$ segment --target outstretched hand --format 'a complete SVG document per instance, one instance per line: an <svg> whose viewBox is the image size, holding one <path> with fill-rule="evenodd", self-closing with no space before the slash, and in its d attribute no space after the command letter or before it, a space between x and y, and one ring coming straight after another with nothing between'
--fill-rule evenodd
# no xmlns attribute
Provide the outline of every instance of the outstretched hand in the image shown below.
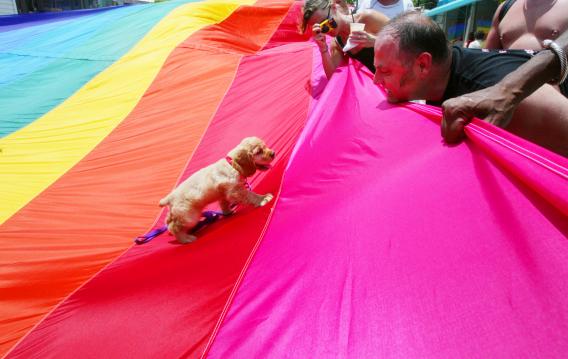
<svg viewBox="0 0 568 359"><path fill-rule="evenodd" d="M441 128L442 136L447 143L456 143L462 140L464 136L464 127L475 117L481 118L490 123L499 127L504 128L508 126L511 120L516 104L517 106L516 98L512 92L497 85L488 88L446 100L442 105L443 116Z"/></svg>

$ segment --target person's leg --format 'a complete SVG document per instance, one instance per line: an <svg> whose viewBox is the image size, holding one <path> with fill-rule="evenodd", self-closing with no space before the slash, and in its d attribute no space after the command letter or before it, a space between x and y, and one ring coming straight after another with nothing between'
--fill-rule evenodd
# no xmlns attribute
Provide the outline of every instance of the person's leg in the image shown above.
<svg viewBox="0 0 568 359"><path fill-rule="evenodd" d="M530 141L540 145L564 156L568 158L568 99L561 94L550 85L544 85L520 103L515 111L512 121L506 129L511 132Z"/></svg>

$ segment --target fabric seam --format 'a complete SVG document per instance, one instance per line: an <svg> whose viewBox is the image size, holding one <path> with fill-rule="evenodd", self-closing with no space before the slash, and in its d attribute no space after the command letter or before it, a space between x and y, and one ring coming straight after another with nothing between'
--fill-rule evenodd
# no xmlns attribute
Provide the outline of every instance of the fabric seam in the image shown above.
<svg viewBox="0 0 568 359"><path fill-rule="evenodd" d="M278 203L286 176L285 171L288 165L286 165L283 171L283 176L279 186L278 191L269 215L262 231L250 253L237 279L221 313L205 347L200 357L202 359L206 358L215 340L220 329L233 302L237 292L240 287L242 282L259 247L271 222L274 211ZM270 37L270 38L262 47L259 51L260 53L266 46L285 20L289 10L293 6L294 2L292 1L289 6L285 16L283 18ZM310 108L312 101L311 97L308 105L308 109ZM304 125L299 133L303 132L303 128L305 128L305 122ZM290 161L291 157L287 160ZM293 151L292 149L291 156Z"/></svg>

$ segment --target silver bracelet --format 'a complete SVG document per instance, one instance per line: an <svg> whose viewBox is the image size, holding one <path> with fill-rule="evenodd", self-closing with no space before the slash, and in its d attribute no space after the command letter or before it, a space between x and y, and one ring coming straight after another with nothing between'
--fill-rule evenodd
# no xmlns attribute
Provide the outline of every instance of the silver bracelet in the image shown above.
<svg viewBox="0 0 568 359"><path fill-rule="evenodd" d="M549 82L552 84L560 84L564 82L568 76L568 61L565 53L559 45L550 39L543 40L542 46L546 49L550 49L558 58L560 63L560 76L558 80L556 78Z"/></svg>

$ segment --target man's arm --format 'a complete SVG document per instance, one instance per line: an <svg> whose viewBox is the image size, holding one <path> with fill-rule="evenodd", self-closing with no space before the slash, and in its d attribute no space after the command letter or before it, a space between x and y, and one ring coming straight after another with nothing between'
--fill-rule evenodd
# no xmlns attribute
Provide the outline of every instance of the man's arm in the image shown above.
<svg viewBox="0 0 568 359"><path fill-rule="evenodd" d="M443 117L441 131L446 142L451 143L459 142L463 137L464 126L474 117L484 118L484 120L500 127L506 127L509 123L516 106L524 99L544 84L560 77L560 61L557 55L550 50L543 50L516 70L509 74L494 86L445 101L442 105ZM568 31L560 36L555 42L562 48L564 52L568 54Z"/></svg>

